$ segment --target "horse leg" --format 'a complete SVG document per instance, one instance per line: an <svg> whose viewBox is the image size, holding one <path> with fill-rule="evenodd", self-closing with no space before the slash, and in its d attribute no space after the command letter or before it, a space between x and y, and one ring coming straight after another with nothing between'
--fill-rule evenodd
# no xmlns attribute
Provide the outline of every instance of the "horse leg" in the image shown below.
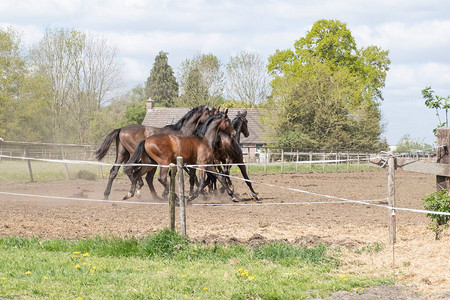
<svg viewBox="0 0 450 300"><path fill-rule="evenodd" d="M225 189L230 197L231 197L233 202L239 202L240 200L238 196L229 188L228 184L225 179L224 177L219 174L218 176L217 174L217 179L222 185Z"/></svg>
<svg viewBox="0 0 450 300"><path fill-rule="evenodd" d="M137 178L136 191L136 195L139 199L141 196L141 190L144 185L144 183L142 177L138 177L140 178Z"/></svg>
<svg viewBox="0 0 450 300"><path fill-rule="evenodd" d="M169 186L168 182L167 177L169 170L169 168L165 167L160 167L160 173L159 171L158 181L164 186L164 190L162 195L164 200L167 200L167 196L169 193Z"/></svg>
<svg viewBox="0 0 450 300"><path fill-rule="evenodd" d="M245 165L241 164L238 165L244 178L245 180L246 178L246 183L250 190L254 199L256 200L260 200L259 199L257 195L259 194L255 192L252 186L250 179L249 179Z"/></svg>
<svg viewBox="0 0 450 300"><path fill-rule="evenodd" d="M149 187L151 194L155 200L162 200L157 194L154 187L153 182L154 174L155 174L157 169L156 167L152 167L150 171L147 173L146 177L146 181Z"/></svg>
<svg viewBox="0 0 450 300"><path fill-rule="evenodd" d="M127 173L128 176L131 182L131 185L130 190L122 199L122 200L126 200L134 196L135 191L136 189L136 185L138 181L138 178L142 178L142 172L141 174L142 168L140 167L133 167L133 169L131 173L129 174Z"/></svg>
<svg viewBox="0 0 450 300"><path fill-rule="evenodd" d="M104 198L106 201L109 197L111 191L112 185L113 182L117 175L120 168L120 166L113 166L110 171L110 174L108 180L107 186L104 192ZM127 162L130 156L129 152L119 143L118 147L117 145L116 158L115 163L122 163Z"/></svg>
<svg viewBox="0 0 450 300"><path fill-rule="evenodd" d="M184 167L185 170L189 176L189 180L190 184L189 194L190 196L193 194L194 190L194 186L198 186L199 184L198 179L196 175L196 171L195 169Z"/></svg>
<svg viewBox="0 0 450 300"><path fill-rule="evenodd" d="M206 180L205 172L203 168L200 168L199 171L199 177L200 179L199 184L197 188L188 199L187 202L190 202L199 196L200 192L204 191L203 190L206 186L208 182L208 180Z"/></svg>

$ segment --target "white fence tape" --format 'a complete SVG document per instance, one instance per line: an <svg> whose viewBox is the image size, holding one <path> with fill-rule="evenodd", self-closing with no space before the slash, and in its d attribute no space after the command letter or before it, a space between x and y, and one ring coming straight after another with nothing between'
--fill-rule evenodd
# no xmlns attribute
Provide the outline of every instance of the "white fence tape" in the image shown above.
<svg viewBox="0 0 450 300"><path fill-rule="evenodd" d="M207 170L206 171L208 172L244 181L292 191L330 199L337 200L328 203L351 203L360 204L378 207L395 210L402 211L450 216L450 212L441 212L407 208L393 207L373 203L369 203L369 201L379 201L377 200L353 200L329 195L321 194L304 190L261 182L254 181L234 176L221 174ZM54 163L75 164L110 166L157 166L159 165L151 164L119 164L94 161L65 160L49 159L41 159L26 157L18 157L14 156L0 155L0 157L5 158L24 160L50 162ZM83 201L103 202L116 203L141 204L160 204L162 203L144 202L140 202L118 201L81 198L62 197L22 194L16 194L16 196L38 197ZM255 205L293 205L298 203L296 202L292 202L288 203L255 203ZM198 169L198 167L203 165L186 165L184 166ZM314 204L319 202L297 202L300 204ZM328 163L337 161L326 160L319 162L323 163L328 162ZM228 205L249 205L249 203L243 204L236 203ZM13 194L15 193L0 192L0 194ZM221 204L207 204L205 205L217 206ZM313 163L318 161L312 161L310 162L303 162L306 163ZM216 165L204 165L205 166L218 166ZM193 205L203 205L201 204L197 204L193 203ZM167 166L159 166L160 167L169 167ZM381 199L385 200L386 198Z"/></svg>

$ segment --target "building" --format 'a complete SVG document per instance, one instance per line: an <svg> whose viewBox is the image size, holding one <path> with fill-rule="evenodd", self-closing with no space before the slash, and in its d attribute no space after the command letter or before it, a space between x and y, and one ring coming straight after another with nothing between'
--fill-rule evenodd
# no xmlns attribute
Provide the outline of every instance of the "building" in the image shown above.
<svg viewBox="0 0 450 300"><path fill-rule="evenodd" d="M250 153L250 159L254 159L259 156L262 147L266 146L266 142L261 139L264 133L263 127L260 125L261 113L259 109L246 109L228 108L228 115L231 121L240 112L247 110L247 116L249 133L249 137L245 138L242 134L240 141L244 156L248 158L248 154ZM154 108L153 101L147 101L146 115L142 123L143 126L163 127L167 125L174 124L190 110L190 108L177 108L155 107Z"/></svg>

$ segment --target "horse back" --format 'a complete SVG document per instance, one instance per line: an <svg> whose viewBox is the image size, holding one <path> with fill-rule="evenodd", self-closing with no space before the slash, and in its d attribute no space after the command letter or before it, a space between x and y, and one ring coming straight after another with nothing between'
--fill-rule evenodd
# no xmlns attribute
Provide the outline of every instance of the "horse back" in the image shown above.
<svg viewBox="0 0 450 300"><path fill-rule="evenodd" d="M183 157L183 162L189 164L204 163L211 160L212 152L210 148L201 138L193 136L182 136L158 134L150 137L146 139L145 148L148 155L159 164L164 165L164 164L175 163L178 156Z"/></svg>

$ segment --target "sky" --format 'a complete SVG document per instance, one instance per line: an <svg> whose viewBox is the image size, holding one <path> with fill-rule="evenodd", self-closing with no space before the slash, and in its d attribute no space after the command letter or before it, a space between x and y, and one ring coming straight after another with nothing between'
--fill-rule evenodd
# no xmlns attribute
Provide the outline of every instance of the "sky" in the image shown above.
<svg viewBox="0 0 450 300"><path fill-rule="evenodd" d="M445 97L450 95L450 2L443 0L379 0L375 1L357 0L248 0L232 0L228 1L212 0L181 0L175 1L161 0L1 0L0 5L0 27L12 26L22 32L25 46L31 46L39 41L48 28L78 29L106 38L110 46L119 48L119 60L124 72L124 89L130 89L138 84L143 84L149 75L156 56L161 50L168 53L169 64L176 73L183 61L200 54L215 54L223 64L228 63L230 57L243 50L258 53L264 60L279 50L292 49L294 42L305 35L316 21L322 19L335 19L345 23L354 36L358 47L377 46L389 51L391 62L383 92L384 101L381 106L382 118L385 129L383 135L391 145L397 144L403 136L408 134L412 140L433 145L435 141L433 130L438 122L435 111L425 106L420 90L430 85L437 95Z"/></svg>

